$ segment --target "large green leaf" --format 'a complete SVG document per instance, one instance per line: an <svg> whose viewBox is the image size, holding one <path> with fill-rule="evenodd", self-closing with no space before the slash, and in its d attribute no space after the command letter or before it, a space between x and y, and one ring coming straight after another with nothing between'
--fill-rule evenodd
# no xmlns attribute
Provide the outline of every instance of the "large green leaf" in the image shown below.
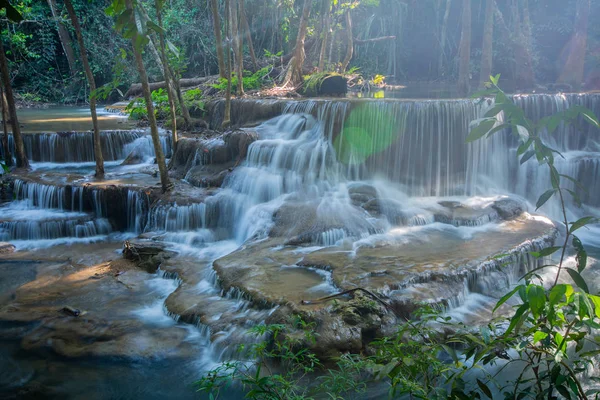
<svg viewBox="0 0 600 400"><path fill-rule="evenodd" d="M573 269L569 268L565 268L566 272L567 271L571 278L577 286L583 290L584 292L589 293L589 289L586 282L583 277L579 274L579 272Z"/></svg>
<svg viewBox="0 0 600 400"><path fill-rule="evenodd" d="M493 119L484 119L479 122L470 132L466 139L466 142L469 143L477 140L481 138L487 134L493 128L497 121L494 117Z"/></svg>
<svg viewBox="0 0 600 400"><path fill-rule="evenodd" d="M542 194L538 200L536 204L536 211L546 203L556 192L556 190L555 189L551 189Z"/></svg>
<svg viewBox="0 0 600 400"><path fill-rule="evenodd" d="M498 301L493 310L494 312L514 295L522 286L516 286L515 288L508 293L506 294Z"/></svg>
<svg viewBox="0 0 600 400"><path fill-rule="evenodd" d="M594 224L599 222L598 218L589 216L580 219L575 222L571 224L570 232L572 233L581 228L587 225Z"/></svg>

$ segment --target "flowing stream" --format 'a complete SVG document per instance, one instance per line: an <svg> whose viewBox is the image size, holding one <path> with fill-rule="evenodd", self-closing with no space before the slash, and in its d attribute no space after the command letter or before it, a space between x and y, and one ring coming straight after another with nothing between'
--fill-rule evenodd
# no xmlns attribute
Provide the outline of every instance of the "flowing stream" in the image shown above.
<svg viewBox="0 0 600 400"><path fill-rule="evenodd" d="M553 239L537 234L561 216L556 201L551 201L537 212L547 217L529 216L523 226L503 220L494 205L509 198L519 200L533 215L537 197L551 185L547 172L532 159L519 168L515 154L517 141L506 133L465 145L469 124L493 105L473 100L383 100L353 99L282 101L283 113L250 130L258 137L248 148L246 158L229 173L219 189L208 191L189 186L191 170L175 191L186 194L177 199L151 202L144 188L158 183L146 170L153 168L154 153L147 132L132 130L106 130L101 138L108 168L107 185L96 185L90 177L94 167L90 133L33 133L25 135L25 144L34 172L29 176L18 176L14 184L14 200L0 205L0 241L12 242L20 253L42 256L63 252L71 254L69 260L116 259L121 242L141 235L143 240L163 243L178 254L155 274L141 279L129 305L117 311L114 318L140 322L140 340L153 341L162 328L183 339L187 354L173 358L166 355L120 359L104 358L106 365L82 359L51 361L52 366L69 372L34 379L44 368L39 358L22 355L13 341L3 341L1 366L16 365L23 383L36 379L63 396L86 392L91 382L101 387L100 399L125 386L122 396L160 398L166 387L178 386L180 379L187 385L218 361L238 357L237 345L257 340L246 333L249 327L265 322L281 305L266 300L259 306L247 292L235 285L227 289L214 267L216 260L230 258L247 247L288 261L273 266L275 273L256 270L254 291L288 299L318 298L341 290L335 270L301 267L299 258L318 254L334 266L339 253L347 254L352 265L367 253L383 264L399 254L373 251L386 245L404 249L401 255L420 268L435 269L440 257L455 257L458 264L486 258L500 252L485 239L509 246L518 236L523 244L509 257L510 267L500 272L494 263L479 261L474 272L455 271L452 283L430 287L426 281L407 287L373 275L365 281L378 287L391 299L440 297L449 316L467 322L484 320L501 292L516 282L521 273L538 265L527 253ZM579 127L561 127L549 140L565 156L556 163L559 171L580 180L587 190L582 209L569 202L569 218L600 214L600 133L583 125ZM536 119L582 104L600 115L600 95L516 95L515 100L531 118ZM16 291L42 269L30 263L4 288L4 280L18 264L0 262L3 292ZM211 164L209 149L224 144L218 139L206 140L192 161L195 168ZM594 258L599 256L598 226L581 233ZM163 149L170 157L171 147L168 135L162 134ZM138 163L121 165L132 152L137 155ZM0 329L8 332L15 327L2 321ZM1 305L11 302L0 294ZM12 378L1 375L0 385ZM180 397L191 394L181 389ZM111 371L105 380L99 377Z"/></svg>

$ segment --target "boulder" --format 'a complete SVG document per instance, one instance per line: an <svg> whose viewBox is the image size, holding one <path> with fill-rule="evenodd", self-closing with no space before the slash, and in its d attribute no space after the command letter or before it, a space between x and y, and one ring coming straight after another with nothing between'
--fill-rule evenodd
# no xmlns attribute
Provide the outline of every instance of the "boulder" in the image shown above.
<svg viewBox="0 0 600 400"><path fill-rule="evenodd" d="M347 191L348 189L348 194L353 204L359 206L364 204L372 200L376 200L378 196L377 189L371 185L363 183L358 182L354 183L348 184Z"/></svg>
<svg viewBox="0 0 600 400"><path fill-rule="evenodd" d="M5 242L0 242L0 254L10 254L14 252L15 250L15 246L9 243Z"/></svg>
<svg viewBox="0 0 600 400"><path fill-rule="evenodd" d="M304 82L302 90L302 94L308 97L329 96L345 96L347 92L347 80L344 76L335 74L329 74L317 73L319 74L314 74L307 78Z"/></svg>
<svg viewBox="0 0 600 400"><path fill-rule="evenodd" d="M231 160L235 159L239 160L245 158L249 145L258 139L258 135L256 132L247 130L235 130L226 133L223 135L223 139L227 148L230 159Z"/></svg>
<svg viewBox="0 0 600 400"><path fill-rule="evenodd" d="M150 273L155 273L162 263L173 256L173 252L165 250L163 245L155 243L134 243L127 241L124 243L123 254L123 258L136 262L138 267L145 270Z"/></svg>
<svg viewBox="0 0 600 400"><path fill-rule="evenodd" d="M221 187L226 177L230 174L233 169L232 166L226 165L212 166L214 165L200 165L191 168L186 175L185 178L187 182L194 186L201 187Z"/></svg>
<svg viewBox="0 0 600 400"><path fill-rule="evenodd" d="M522 214L527 209L524 203L512 198L504 198L493 202L492 208L497 212L501 219L506 220L511 220L516 218Z"/></svg>

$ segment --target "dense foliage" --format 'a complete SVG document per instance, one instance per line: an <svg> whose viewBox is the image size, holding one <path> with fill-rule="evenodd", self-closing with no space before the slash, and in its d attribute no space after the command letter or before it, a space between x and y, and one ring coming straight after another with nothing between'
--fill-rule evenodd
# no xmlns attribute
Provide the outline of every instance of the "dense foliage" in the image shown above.
<svg viewBox="0 0 600 400"><path fill-rule="evenodd" d="M310 70L323 64L324 69L331 71L358 67L364 77L370 79L378 74L388 77L387 83L414 81L444 81L455 82L457 78L463 4L458 0L322 0L312 2L307 29L305 69ZM77 54L77 47L64 41L75 36L61 0L36 1L32 0L12 1L25 19L17 24L2 23L2 36L11 65L11 73L15 88L23 100L34 100L68 102L85 100L88 96ZM523 49L535 74L535 80L544 84L560 81L579 22L576 12L587 0L513 0L494 2L493 19L493 70L502 73L508 88L519 84L519 67L523 55L515 50L515 44L525 42ZM168 40L181 51L178 60L172 60L184 77L204 76L218 73L216 45L209 1L173 0L164 5L163 23ZM131 82L138 81L127 41L114 32L114 20L104 12L110 0L75 0L73 4L79 16L90 56L90 62L99 87L118 79L118 86L124 92ZM285 56L293 51L303 6L302 1L284 0L271 1L247 0L245 4L245 18L257 57L279 54ZM476 81L480 71L485 27L485 1L471 0L470 77ZM597 79L593 72L599 61L600 27L589 23L584 82L589 88L595 88ZM151 52L145 51L150 81L162 80L162 73ZM589 13L585 13L590 22L600 17L600 3L590 2ZM155 18L154 1L138 0L151 18ZM221 18L225 16L224 1L218 1ZM350 36L353 40L353 54L347 51ZM245 37L244 46L247 57L250 49ZM74 66L66 55L73 52ZM252 73L263 66L252 66ZM61 29L66 29L67 37L61 35ZM351 22L351 32L346 31Z"/></svg>

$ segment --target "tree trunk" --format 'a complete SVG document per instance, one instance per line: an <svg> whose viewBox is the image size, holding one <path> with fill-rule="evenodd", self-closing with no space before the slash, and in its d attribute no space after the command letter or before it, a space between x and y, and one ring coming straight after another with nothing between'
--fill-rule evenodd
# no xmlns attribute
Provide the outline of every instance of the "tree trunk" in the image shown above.
<svg viewBox="0 0 600 400"><path fill-rule="evenodd" d="M438 76L440 77L444 75L444 68L445 52L447 37L447 31L448 21L451 9L452 0L446 0L446 7L442 25L441 29L440 42L440 52L438 62Z"/></svg>
<svg viewBox="0 0 600 400"><path fill-rule="evenodd" d="M245 9L245 0L240 0L240 19L242 26L243 31L244 29L247 44L248 44L249 53L255 70L258 70L258 65L255 53L250 29L249 24L247 20Z"/></svg>
<svg viewBox="0 0 600 400"><path fill-rule="evenodd" d="M159 30L159 40L163 70L163 75L168 88L167 92L170 109L172 125L172 153L176 151L178 139L177 132L176 111L174 90L169 71L169 65L166 50L162 19L160 0L155 0L155 5Z"/></svg>
<svg viewBox="0 0 600 400"><path fill-rule="evenodd" d="M141 49L137 48L138 36L138 31L136 27L133 33L131 40L137 68L139 73L149 121L152 139L155 151L157 163L159 168L160 179L163 192L170 190L171 186L165 161L165 158L160 141L153 104L146 71L141 54ZM126 0L126 8L132 13L134 12L132 0Z"/></svg>
<svg viewBox="0 0 600 400"><path fill-rule="evenodd" d="M225 50L226 50L226 76L227 78L226 95L224 113L222 128L224 129L228 128L231 124L231 76L232 72L231 55L231 50L229 37L230 14L230 0L225 0L225 4L226 14L225 18L226 26L225 31L227 34Z"/></svg>
<svg viewBox="0 0 600 400"><path fill-rule="evenodd" d="M80 52L81 60L84 70L90 89L90 109L92 118L93 130L93 140L94 154L96 165L96 178L101 179L104 177L104 162L100 138L100 132L96 110L96 87L94 77L89 64L85 44L83 38L80 24L74 9L70 0L63 0L75 31Z"/></svg>
<svg viewBox="0 0 600 400"><path fill-rule="evenodd" d="M310 0L304 0L303 11L300 22L298 32L293 58L290 61L287 73L285 78L284 85L285 87L289 84L297 85L302 83L303 77L302 69L303 67L305 56L305 52L304 45L306 36L312 1Z"/></svg>
<svg viewBox="0 0 600 400"><path fill-rule="evenodd" d="M0 97L2 108L2 123L3 133L2 142L4 157L4 164L7 166L12 166L13 161L8 139L8 125L7 127L9 117L8 114L8 109L6 97L4 91L0 85Z"/></svg>
<svg viewBox="0 0 600 400"><path fill-rule="evenodd" d="M58 35L65 55L69 66L70 74L73 75L76 73L76 63L71 39L68 31L65 27L57 10L56 1L54 0L47 0L48 5L51 11L51 13L56 22Z"/></svg>
<svg viewBox="0 0 600 400"><path fill-rule="evenodd" d="M321 11L323 20L323 24L322 41L319 55L318 70L319 72L323 72L325 68L325 64L326 50L328 45L330 32L330 20L331 0L323 0L323 6Z"/></svg>
<svg viewBox="0 0 600 400"><path fill-rule="evenodd" d="M230 20L232 42L237 80L237 92L238 96L244 96L243 79L243 53L242 49L243 43L239 34L239 23L238 12L239 0L233 0L230 4L231 8L230 13L231 22Z"/></svg>
<svg viewBox="0 0 600 400"><path fill-rule="evenodd" d="M515 66L515 83L518 89L529 89L533 87L535 82L533 68L533 61L531 53L531 30L529 17L528 4L527 0L523 0L523 20L519 11L519 2L515 0L512 5L513 17L513 26L514 38L513 42Z"/></svg>
<svg viewBox="0 0 600 400"><path fill-rule="evenodd" d="M210 0L211 5L211 9L213 20L213 25L216 43L217 57L218 62L219 74L221 78L226 78L225 65L223 47L223 42L221 32L221 26L218 8L217 0Z"/></svg>
<svg viewBox="0 0 600 400"><path fill-rule="evenodd" d="M354 47L352 27L352 20L350 10L347 10L345 15L346 21L346 25L347 45L346 54L342 64L342 72L345 72L352 58L353 54Z"/></svg>
<svg viewBox="0 0 600 400"><path fill-rule="evenodd" d="M495 0L486 0L486 4L484 24L484 30L481 61L480 88L482 88L489 79L492 73L493 57L493 42L494 18Z"/></svg>
<svg viewBox="0 0 600 400"><path fill-rule="evenodd" d="M2 40L0 40L0 70L2 77L2 81L6 95L7 107L11 125L16 155L16 166L20 168L29 168L29 163L25 153L24 146L22 138L13 95L8 64L5 54Z"/></svg>
<svg viewBox="0 0 600 400"><path fill-rule="evenodd" d="M591 4L590 0L577 0L574 32L566 49L565 62L558 79L558 83L569 84L573 90L579 90L584 80L584 71L588 31L590 8Z"/></svg>
<svg viewBox="0 0 600 400"><path fill-rule="evenodd" d="M463 0L463 8L462 25L461 38L459 52L459 66L458 89L460 95L465 96L469 93L470 87L470 61L471 39L471 0Z"/></svg>

